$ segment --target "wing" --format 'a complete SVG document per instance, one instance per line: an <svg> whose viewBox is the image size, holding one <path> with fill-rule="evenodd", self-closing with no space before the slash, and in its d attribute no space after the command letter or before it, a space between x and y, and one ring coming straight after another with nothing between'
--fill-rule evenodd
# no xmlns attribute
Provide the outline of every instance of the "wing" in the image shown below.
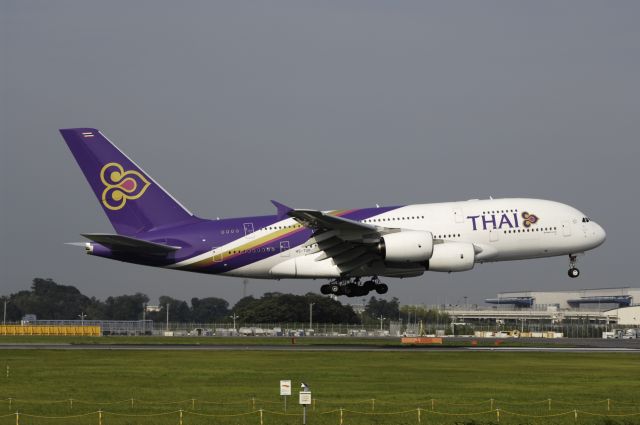
<svg viewBox="0 0 640 425"><path fill-rule="evenodd" d="M167 245L148 241L126 236L114 234L109 234L96 233L92 234L83 234L81 235L114 251L136 254L157 255L166 255L180 249L180 247Z"/></svg>
<svg viewBox="0 0 640 425"><path fill-rule="evenodd" d="M376 260L383 261L382 257L378 249L378 244L383 235L400 231L400 229L392 229L359 222L320 211L305 209L293 209L279 203L272 201L277 208L279 217L290 216L306 227L314 230L314 234L306 243L307 245L314 244L318 247L312 253L320 253L314 261L332 261L345 274Z"/></svg>

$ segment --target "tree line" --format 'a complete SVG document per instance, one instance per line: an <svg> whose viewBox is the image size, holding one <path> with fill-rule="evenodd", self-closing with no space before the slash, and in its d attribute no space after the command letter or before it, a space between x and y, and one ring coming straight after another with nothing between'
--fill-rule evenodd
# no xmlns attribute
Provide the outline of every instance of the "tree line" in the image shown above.
<svg viewBox="0 0 640 425"><path fill-rule="evenodd" d="M364 324L376 322L381 317L387 320L397 320L401 316L399 302L396 297L389 301L371 297L361 314L357 314L350 305L345 305L329 297L312 293L301 295L275 293L267 293L259 298L248 296L241 299L231 308L226 300L217 297L193 298L189 302L162 295L159 299L159 311L144 311L150 300L148 296L142 293L128 295L110 296L103 301L83 294L74 286L58 284L51 279L34 278L30 289L1 297L0 302L6 301L4 313L8 322L19 322L25 314L35 314L39 320L78 320L81 316L86 320L139 320L143 318L160 322L166 319L168 307L171 322L209 323L232 321L231 316L236 315L238 323L268 323L307 322L309 318L309 310L312 303L313 321L317 323L335 323Z"/></svg>

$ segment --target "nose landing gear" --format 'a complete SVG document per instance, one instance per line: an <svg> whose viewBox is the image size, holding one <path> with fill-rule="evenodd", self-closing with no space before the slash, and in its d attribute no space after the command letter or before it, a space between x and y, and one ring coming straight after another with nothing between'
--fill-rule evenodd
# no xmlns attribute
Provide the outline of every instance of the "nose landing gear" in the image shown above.
<svg viewBox="0 0 640 425"><path fill-rule="evenodd" d="M349 278L337 279L321 286L320 291L322 294L327 295L331 294L338 296L345 295L348 297L353 297L366 296L370 292L375 290L379 294L384 294L388 292L388 285L381 282L376 275L369 280L361 283L360 278Z"/></svg>
<svg viewBox="0 0 640 425"><path fill-rule="evenodd" d="M580 275L580 271L579 270L576 266L577 261L577 257L574 255L569 255L569 263L570 267L568 271L568 276L572 278L576 278Z"/></svg>

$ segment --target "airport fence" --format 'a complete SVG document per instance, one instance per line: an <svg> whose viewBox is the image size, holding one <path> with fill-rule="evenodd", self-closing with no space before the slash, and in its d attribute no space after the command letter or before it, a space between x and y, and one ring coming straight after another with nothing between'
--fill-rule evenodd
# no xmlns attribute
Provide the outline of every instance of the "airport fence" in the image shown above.
<svg viewBox="0 0 640 425"><path fill-rule="evenodd" d="M640 423L640 401L606 399L586 401L571 401L550 399L525 401L488 399L484 400L452 400L432 399L407 401L374 399L356 400L333 400L316 398L308 408L305 416L308 424L328 425L391 424L519 424L523 423L592 424L629 424ZM152 401L132 398L105 402L74 399L48 400L33 400L14 398L5 398L5 414L0 413L0 424L23 425L71 424L86 425L156 425L173 424L181 425L228 424L245 425L298 424L302 422L303 413L301 408L290 399L288 409L283 400L266 400L255 398L232 400L209 401L194 398L174 401Z"/></svg>
<svg viewBox="0 0 640 425"><path fill-rule="evenodd" d="M37 320L26 326L14 322L0 328L0 335L86 335L90 326L99 327L101 335L159 335L182 336L215 336L219 337L236 336L275 336L292 337L313 336L336 337L349 337L414 336L422 333L441 336L450 335L473 335L478 332L508 334L559 334L567 338L601 338L604 332L621 331L623 335L628 326L595 322L588 320L565 320L557 324L546 320L521 319L515 320L504 320L497 324L494 320L464 321L409 321L387 320L381 324L313 323L310 330L309 322L263 323L247 323L238 321L235 327L229 322L198 323L192 322L177 322L161 323L148 320L131 321L51 320ZM634 339L640 335L639 331L633 334ZM75 333L66 331L73 328ZM38 328L42 332L34 332Z"/></svg>
<svg viewBox="0 0 640 425"><path fill-rule="evenodd" d="M479 322L405 322L393 320L386 320L381 324L313 323L310 330L308 322L264 323L238 323L235 328L229 323L192 323L184 322L156 323L147 334L181 336L279 336L292 337L313 336L336 337L369 337L415 335L422 333L433 335L472 335L476 332L510 332L547 334L552 332L570 338L601 338L603 333L628 328L620 325L596 323L586 321L567 321L560 323L553 323L541 321L509 321L499 324L485 321Z"/></svg>

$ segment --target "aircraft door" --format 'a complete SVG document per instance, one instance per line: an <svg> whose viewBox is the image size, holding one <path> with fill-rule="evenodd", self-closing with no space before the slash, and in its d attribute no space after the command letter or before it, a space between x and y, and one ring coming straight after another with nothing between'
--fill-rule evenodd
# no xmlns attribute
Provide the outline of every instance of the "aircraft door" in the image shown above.
<svg viewBox="0 0 640 425"><path fill-rule="evenodd" d="M289 241L281 241L280 244L280 250L281 256L286 257L290 256L290 246Z"/></svg>
<svg viewBox="0 0 640 425"><path fill-rule="evenodd" d="M454 219L455 223L464 223L464 217L461 209L459 208L453 208L452 212L453 212Z"/></svg>
<svg viewBox="0 0 640 425"><path fill-rule="evenodd" d="M254 234L253 236L254 230L253 223L245 223L243 224L245 236L250 239L253 238Z"/></svg>
<svg viewBox="0 0 640 425"><path fill-rule="evenodd" d="M221 250L218 250L215 246L214 248L213 246L212 251L213 262L222 262L223 258L223 254Z"/></svg>
<svg viewBox="0 0 640 425"><path fill-rule="evenodd" d="M566 237L571 236L571 226L569 221L564 221L560 224L562 225L563 235L564 236Z"/></svg>
<svg viewBox="0 0 640 425"><path fill-rule="evenodd" d="M498 240L498 236L499 234L497 229L492 229L489 231L490 241L491 242L497 242Z"/></svg>

